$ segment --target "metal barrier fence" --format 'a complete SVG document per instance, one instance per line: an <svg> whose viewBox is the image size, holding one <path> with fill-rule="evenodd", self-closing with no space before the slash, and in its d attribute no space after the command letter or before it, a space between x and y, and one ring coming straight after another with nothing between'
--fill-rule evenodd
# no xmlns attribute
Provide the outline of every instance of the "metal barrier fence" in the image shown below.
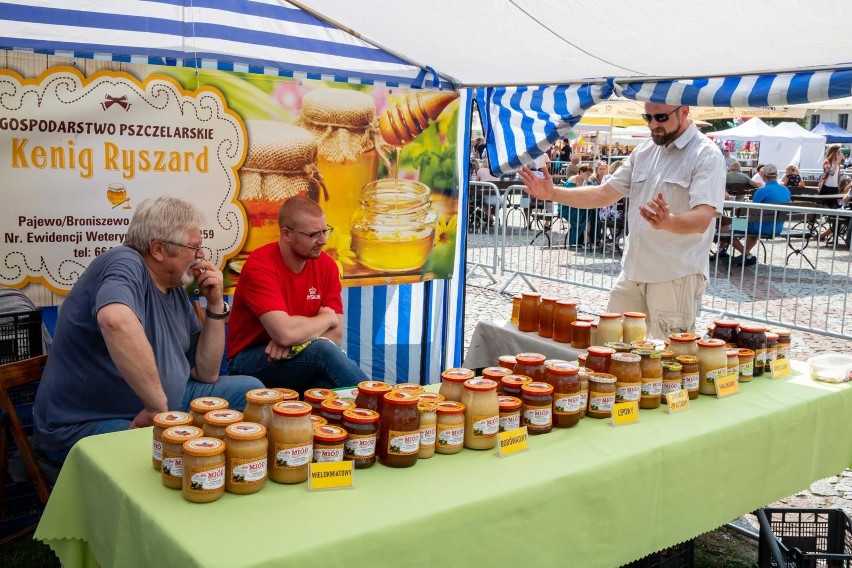
<svg viewBox="0 0 852 568"><path fill-rule="evenodd" d="M710 279L700 307L703 311L852 340L852 307L849 295L852 290L852 265L849 246L852 235L852 210L823 208L807 203L776 205L726 200L725 207L732 225L717 223L715 242L728 242L727 255L719 254L710 260ZM609 291L621 270L621 257L625 236L629 231L623 210L607 211L603 217L598 210L581 210L528 198L520 184L501 190L490 183L472 182L468 209L468 242L467 249L468 279L478 270L485 272L502 293L518 278L535 291L541 280ZM752 253L757 257L756 264L742 263L734 243L745 243L756 240ZM776 223L780 232L774 235L766 235Z"/></svg>

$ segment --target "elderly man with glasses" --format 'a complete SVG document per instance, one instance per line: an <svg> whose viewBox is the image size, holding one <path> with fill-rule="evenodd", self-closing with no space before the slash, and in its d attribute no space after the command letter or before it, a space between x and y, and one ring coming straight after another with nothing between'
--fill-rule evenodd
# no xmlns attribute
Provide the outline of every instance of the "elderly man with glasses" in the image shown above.
<svg viewBox="0 0 852 568"><path fill-rule="evenodd" d="M225 325L229 311L223 296L223 275L205 256L201 230L205 225L200 212L193 204L169 196L142 201L131 220L123 246L114 247L96 257L80 277L61 306L52 347L34 403L34 446L54 463L61 466L74 443L86 436L152 425L155 414L169 410L188 410L191 400L201 397L217 397L227 399L231 407L241 410L245 404L245 391L264 386L257 379L247 376L219 377L225 341ZM205 322L200 324L183 287L194 281L207 302Z"/></svg>
<svg viewBox="0 0 852 568"><path fill-rule="evenodd" d="M713 219L722 214L726 170L723 158L714 143L698 131L690 118L688 107L646 102L643 117L651 129L651 139L638 146L624 162L622 167L601 185L568 190L554 186L550 175L540 180L525 166L520 171L529 194L538 199L551 200L573 207L589 209L605 207L623 198L628 198L628 234L621 272L610 294L608 311L621 313L631 311L647 313L649 338L666 339L672 332L693 331L697 308L709 277L707 253L712 242L714 227Z"/></svg>
<svg viewBox="0 0 852 568"><path fill-rule="evenodd" d="M340 348L343 325L343 312L339 272L336 263L322 250L333 227L328 226L320 206L306 197L296 196L284 202L279 211L280 240L253 251L243 266L235 294L228 339L229 368L232 373L252 375L260 379L267 387L287 387L303 393L308 388L334 388L354 385L369 378Z"/></svg>

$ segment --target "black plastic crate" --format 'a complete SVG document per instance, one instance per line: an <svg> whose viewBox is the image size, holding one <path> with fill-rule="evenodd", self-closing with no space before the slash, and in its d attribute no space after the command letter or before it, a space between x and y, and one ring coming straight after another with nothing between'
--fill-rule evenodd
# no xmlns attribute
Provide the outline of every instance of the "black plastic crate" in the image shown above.
<svg viewBox="0 0 852 568"><path fill-rule="evenodd" d="M623 566L622 568L692 568L694 560L694 538L684 542L657 552Z"/></svg>
<svg viewBox="0 0 852 568"><path fill-rule="evenodd" d="M43 351L42 344L42 321L41 310L0 314L0 364L8 363L41 355Z"/></svg>
<svg viewBox="0 0 852 568"><path fill-rule="evenodd" d="M809 509L765 508L758 511L758 519L761 524L758 563L759 568L852 568L852 520L840 509Z"/></svg>

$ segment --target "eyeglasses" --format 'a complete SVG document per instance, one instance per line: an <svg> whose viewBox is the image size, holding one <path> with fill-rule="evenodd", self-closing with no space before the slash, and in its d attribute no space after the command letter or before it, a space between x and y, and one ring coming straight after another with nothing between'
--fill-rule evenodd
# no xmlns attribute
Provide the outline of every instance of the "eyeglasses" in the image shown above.
<svg viewBox="0 0 852 568"><path fill-rule="evenodd" d="M682 107L684 105L680 105L668 113L649 114L645 113L641 114L641 117L645 122L650 123L652 119L659 123L664 123L668 121L670 116Z"/></svg>
<svg viewBox="0 0 852 568"><path fill-rule="evenodd" d="M202 245L194 246L161 239L162 242L176 246L193 250L197 254L200 252L204 253L204 249Z"/></svg>
<svg viewBox="0 0 852 568"><path fill-rule="evenodd" d="M334 228L328 225L325 230L318 231L310 233L304 232L288 226L285 226L285 228L308 237L312 242L316 242L321 236L327 237L333 232Z"/></svg>

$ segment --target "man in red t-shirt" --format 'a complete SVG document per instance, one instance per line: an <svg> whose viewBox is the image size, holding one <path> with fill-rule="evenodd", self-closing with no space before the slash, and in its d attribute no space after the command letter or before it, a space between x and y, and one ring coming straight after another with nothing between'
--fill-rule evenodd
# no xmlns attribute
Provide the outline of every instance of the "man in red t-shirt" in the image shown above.
<svg viewBox="0 0 852 568"><path fill-rule="evenodd" d="M243 266L235 293L228 334L229 371L233 374L245 374L257 377L268 387L287 387L301 392L313 387L334 388L354 385L369 378L339 347L343 326L341 287L337 265L322 249L332 228L327 226L322 209L313 201L305 197L297 196L286 200L279 210L280 237L278 242L268 244L253 251Z"/></svg>

